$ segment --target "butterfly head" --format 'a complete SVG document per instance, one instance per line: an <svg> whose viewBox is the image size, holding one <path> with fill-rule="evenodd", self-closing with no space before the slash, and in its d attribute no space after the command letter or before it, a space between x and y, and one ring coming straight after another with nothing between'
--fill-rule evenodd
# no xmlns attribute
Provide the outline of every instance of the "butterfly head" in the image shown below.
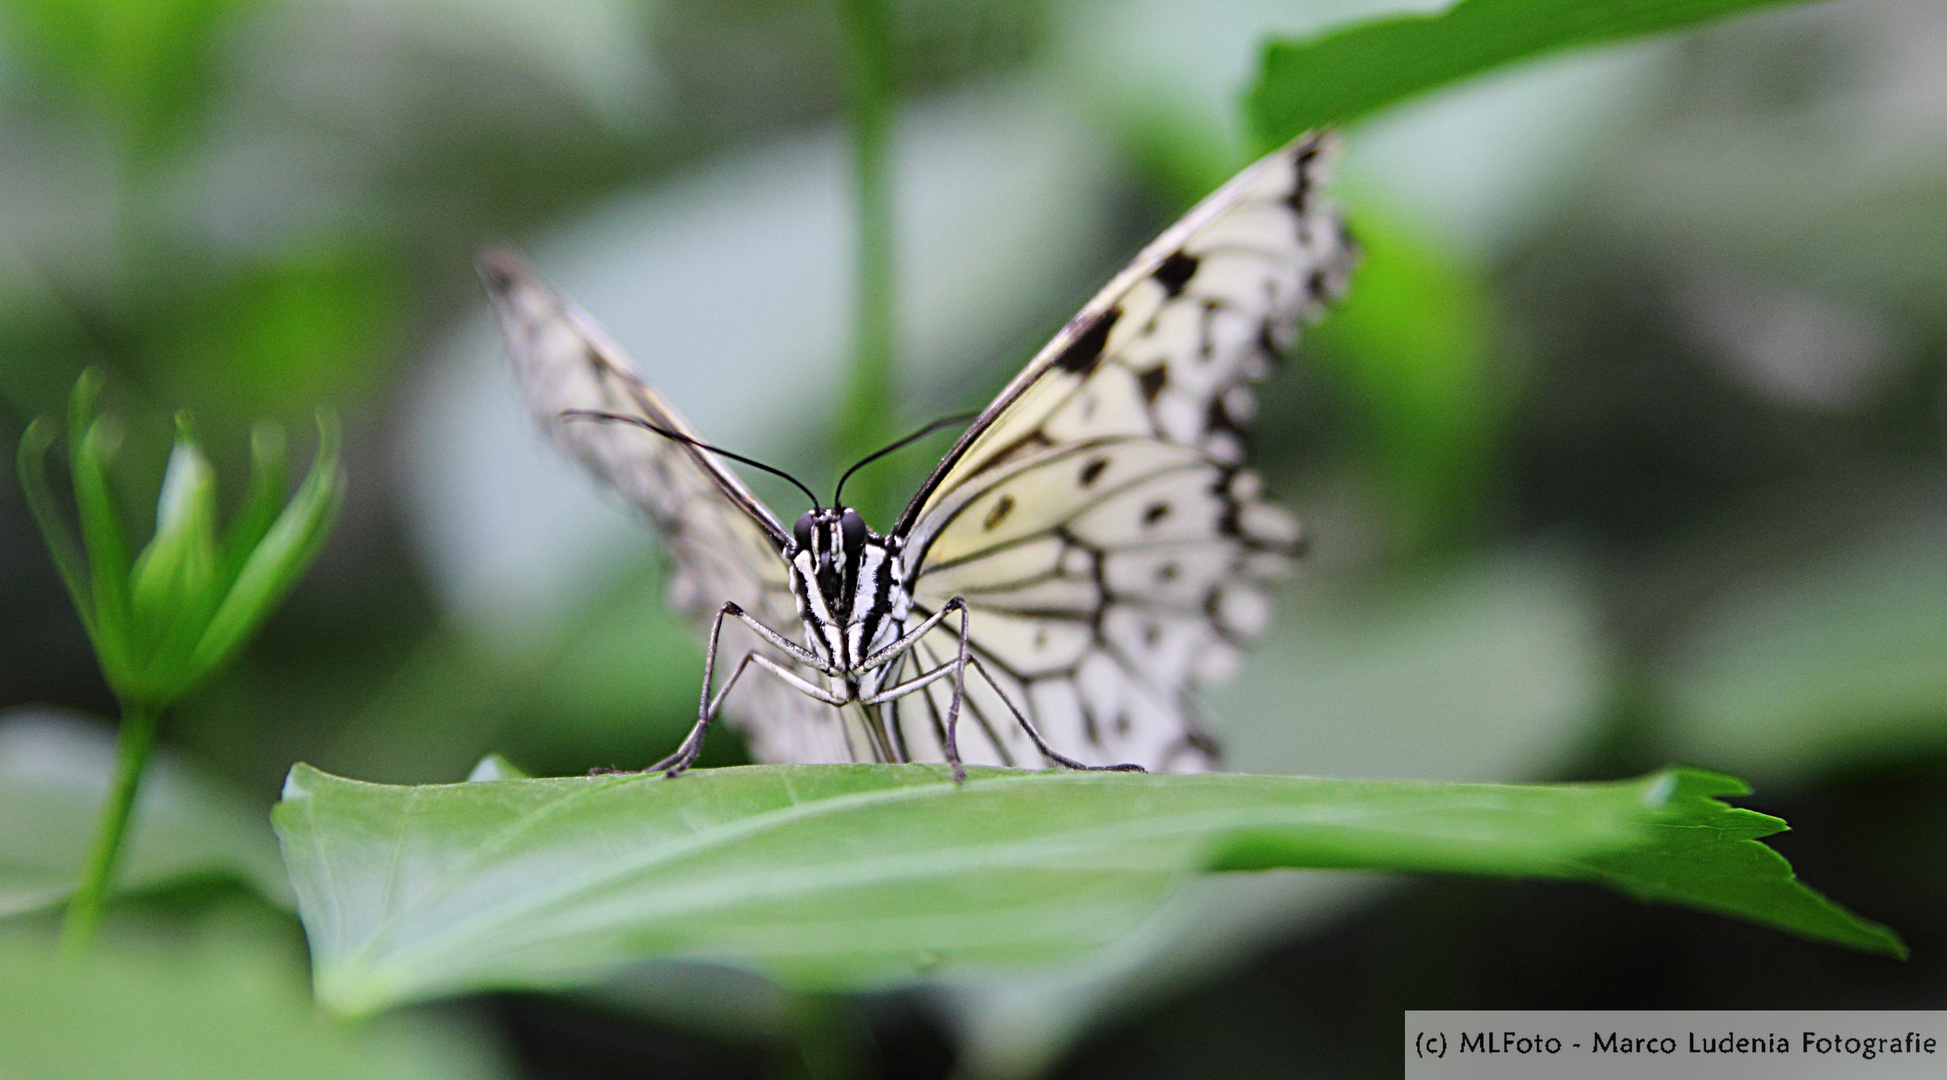
<svg viewBox="0 0 1947 1080"><path fill-rule="evenodd" d="M835 619L845 622L854 610L853 598L859 591L862 567L867 563L868 548L884 548L883 540L873 535L860 514L852 508L832 507L807 511L798 518L794 527L795 550L790 553L790 560L804 583L823 597L827 609ZM868 567L867 577L874 576Z"/></svg>

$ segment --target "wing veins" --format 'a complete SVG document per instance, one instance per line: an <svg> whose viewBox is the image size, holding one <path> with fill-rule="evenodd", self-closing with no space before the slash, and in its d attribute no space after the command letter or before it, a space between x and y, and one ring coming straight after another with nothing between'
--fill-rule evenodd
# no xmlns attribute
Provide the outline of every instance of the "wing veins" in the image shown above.
<svg viewBox="0 0 1947 1080"><path fill-rule="evenodd" d="M894 535L906 536L935 490L998 417L1048 371L1075 341L1094 327L1096 321L1120 302L1139 282L1153 275L1170 255L1183 248L1190 238L1252 195L1247 195L1265 173L1291 159L1296 170L1296 184L1301 191L1309 186L1309 170L1326 142L1324 134L1308 133L1283 150L1259 160L1193 207L1185 216L1142 249L1135 258L1084 306L1030 361L960 437L908 503L894 527ZM1301 219L1306 212L1302 207L1293 210Z"/></svg>
<svg viewBox="0 0 1947 1080"><path fill-rule="evenodd" d="M915 585L934 570L957 567L1021 544L1041 540L1070 524L1077 518L1113 498L1160 477L1206 469L1223 469L1227 467L1200 455L1190 460L1179 459L1165 467L1141 474L1114 487L1104 489L1093 499L1076 507L1060 518L1050 520L1046 526L1024 535L995 543L938 563L926 563L922 555L919 572L914 578ZM992 483L969 498L946 519L935 533L936 537L983 495L1020 473L1014 473ZM1089 550L1099 549L1077 539L1071 541ZM1046 461L1060 460L1053 456ZM1019 472L1030 471L1024 466ZM1123 550L1119 544L1114 550Z"/></svg>

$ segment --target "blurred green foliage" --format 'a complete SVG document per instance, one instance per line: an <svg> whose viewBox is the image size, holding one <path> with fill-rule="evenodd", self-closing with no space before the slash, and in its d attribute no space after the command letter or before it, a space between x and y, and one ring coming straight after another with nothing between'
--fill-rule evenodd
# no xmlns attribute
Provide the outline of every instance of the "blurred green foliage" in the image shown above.
<svg viewBox="0 0 1947 1080"><path fill-rule="evenodd" d="M194 405L209 399L217 407L288 415L320 400L356 400L378 384L386 358L395 350L407 282L389 245L347 239L327 247L292 249L148 302L165 310L155 318L157 338L143 350L159 382Z"/></svg>
<svg viewBox="0 0 1947 1080"><path fill-rule="evenodd" d="M114 750L112 740L77 715L18 707L0 714L0 819L8 825L0 834L0 915L35 911L59 905L74 888L110 775ZM118 880L125 889L143 892L214 874L242 880L281 908L292 903L287 880L271 839L261 828L261 801L164 753L148 772L144 797L138 802Z"/></svg>
<svg viewBox="0 0 1947 1080"><path fill-rule="evenodd" d="M131 154L144 157L178 146L205 112L224 19L250 6L237 0L29 0L8 5L13 39L112 126ZM140 177L141 165L131 161L130 180Z"/></svg>
<svg viewBox="0 0 1947 1080"><path fill-rule="evenodd" d="M1359 455L1379 469L1390 513L1389 534L1405 558L1452 552L1464 543L1483 502L1495 451L1510 409L1514 373L1498 360L1494 300L1479 272L1400 225L1375 215L1350 222L1363 254L1358 287L1309 337L1307 353L1360 411L1356 435Z"/></svg>
<svg viewBox="0 0 1947 1080"><path fill-rule="evenodd" d="M922 108L1002 83L1095 125L1102 230L1072 242L1089 270L1000 312L1006 343L962 345L950 365L902 373L901 423L980 403L1140 242L1235 168L1248 140L1422 93L1418 102L1348 125L1343 199L1369 252L1349 302L1265 390L1255 460L1313 530L1312 566L1281 602L1282 625L1215 708L1238 758L1316 774L1616 777L1680 759L1751 774L1802 829L1777 841L1814 883L1910 934L1918 957L1899 973L1624 905L1578 917L1562 893L1495 924L1513 892L1406 889L1312 952L1262 951L1332 910L1274 876L1225 875L1174 926L1069 982L945 988L925 1006L873 999L873 1030L950 1029L961 1060L1019 1076L1048 1069L1108 1011L1137 1019L1060 1067L1156 1076L1187 1060L1390 1076L1397 1010L1453 985L1508 1003L1658 1006L1656 962L1722 1008L1765 989L1826 1008L1937 1000L1947 865L1936 839L1947 792L1936 547L1926 543L1947 450L1943 134L1934 5L1901 0L1767 12L1669 38L1605 96L1620 119L1595 126L1549 90L1568 123L1536 126L1526 67L1425 95L1537 44L1577 45L1756 5L1490 3L1345 27L1342 6L970 0L892 5L902 101L894 145L932 133ZM548 4L21 0L0 21L0 438L61 407L78 373L101 364L131 419L191 406L217 475L243 475L257 418L300 424L321 404L344 415L346 467L358 476L336 537L249 654L181 706L164 746L268 805L293 760L392 782L454 780L488 750L547 774L654 760L692 717L701 658L659 606L645 543L538 628L456 602L404 428L440 432L489 479L456 495L484 504L517 478L468 437L477 401L417 397L480 304L465 266L482 240L552 241L561 264L590 266L619 205L721 159L764 169L776 148L840 123L842 24L823 0L596 0ZM0 481L0 703L62 702L107 715L114 705L17 487ZM619 1000L547 1006L575 1019L542 1030L533 1001L480 1006L525 1042L532 1075L583 1074L618 1053L588 1030L641 1032ZM155 1027L71 1008L77 1030L187 1047L241 1015L225 1004ZM149 972L150 945L110 935L99 977L140 999L197 979ZM170 454L166 432L133 420L120 463L129 491L155 490ZM492 1055L492 1039L460 1015L419 1016L443 1056ZM55 1002L102 995L22 960L20 985ZM789 429L814 466L829 418L761 416L751 430ZM133 885L182 880L168 844L145 856L138 818ZM659 378L716 358L659 352L662 338L624 340ZM778 298L736 294L701 317L760 324ZM1457 243L1443 224L1486 207L1519 224ZM787 381L804 367L787 331L753 384ZM1269 56L1249 137L1222 128ZM49 815L6 810L0 828L23 851ZM170 903L151 888L118 904L111 927ZM59 866L27 858L17 881L59 893ZM1367 1001L1347 988L1376 971L1406 996ZM1561 129L1581 135L1568 165L1538 165ZM469 528L491 540L518 520L482 510ZM999 293L965 292L957 304L997 309ZM1533 948L1469 948L1502 933ZM1241 982L1217 976L1264 954Z"/></svg>
<svg viewBox="0 0 1947 1080"><path fill-rule="evenodd" d="M853 343L835 434L840 457L860 461L896 437L894 348L896 279L890 149L897 80L891 4L886 0L841 0L840 9L845 28L848 111L853 148L852 173L855 218ZM854 504L872 520L892 520L902 508L886 487L882 470L861 474Z"/></svg>
<svg viewBox="0 0 1947 1080"><path fill-rule="evenodd" d="M387 1080L482 1080L504 1074L495 1045L475 1031L431 1018L410 1017L374 1026L319 1023L305 983L301 958L282 928L246 912L218 910L186 933L121 931L81 962L50 956L34 935L17 931L0 936L0 1066L11 1074L60 1080L142 1076L162 1080L245 1080L269 1075L327 1080L353 1076Z"/></svg>

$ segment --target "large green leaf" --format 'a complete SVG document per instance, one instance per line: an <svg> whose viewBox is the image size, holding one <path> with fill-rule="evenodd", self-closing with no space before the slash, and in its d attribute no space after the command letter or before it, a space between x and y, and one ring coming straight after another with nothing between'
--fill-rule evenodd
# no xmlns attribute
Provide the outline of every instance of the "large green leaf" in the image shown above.
<svg viewBox="0 0 1947 1080"><path fill-rule="evenodd" d="M1005 968L1079 958L1144 924L1183 879L1202 870L1377 868L1600 880L1633 895L1718 910L1815 938L1893 954L1902 948L1890 931L1857 919L1794 881L1783 859L1754 841L1783 823L1715 800L1746 788L1718 775L1682 770L1619 783L1526 786L1330 780L1250 775L1177 776L980 771L962 788L933 766L761 766L699 771L675 783L638 775L490 781L410 787L363 784L297 765L273 815L311 942L318 997L338 1012L361 1013L416 999L489 987L560 987L594 981L635 960L678 958L734 963L805 989L868 988L939 972Z"/></svg>
<svg viewBox="0 0 1947 1080"><path fill-rule="evenodd" d="M1518 60L1572 48L1602 44L1691 26L1748 9L1777 5L1785 0L1464 0L1438 16L1411 14L1367 22L1311 39L1268 42L1247 106L1258 141L1267 150L1310 128L1354 121L1402 100Z"/></svg>

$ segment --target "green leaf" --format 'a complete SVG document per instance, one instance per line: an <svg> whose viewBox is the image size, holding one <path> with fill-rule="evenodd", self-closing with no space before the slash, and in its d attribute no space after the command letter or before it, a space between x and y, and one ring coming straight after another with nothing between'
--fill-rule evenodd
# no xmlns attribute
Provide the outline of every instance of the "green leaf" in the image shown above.
<svg viewBox="0 0 1947 1080"><path fill-rule="evenodd" d="M75 412L83 417L81 426L70 429L70 467L83 546L89 563L98 661L109 684L122 695L134 679L135 658L127 651L132 618L128 584L129 564L128 547L108 470L119 444L119 435L109 421L88 419L79 408ZM80 400L88 379L85 373L74 394Z"/></svg>
<svg viewBox="0 0 1947 1080"><path fill-rule="evenodd" d="M1905 959L1907 949L1890 929L1863 920L1798 881L1786 858L1756 841L1787 829L1783 819L1724 805L1719 798L1749 794L1751 789L1739 779L1698 770L1676 770L1663 774L1644 795L1646 800L1662 799L1673 820L1662 821L1657 843L1636 849L1594 853L1580 861L1612 886L1640 900L1675 903L1764 923L1805 936Z"/></svg>
<svg viewBox="0 0 1947 1080"><path fill-rule="evenodd" d="M323 413L319 418L320 443L313 464L298 492L252 550L195 649L191 663L202 676L216 672L250 638L313 561L329 535L343 497L345 477L339 466L339 431L336 421Z"/></svg>
<svg viewBox="0 0 1947 1080"><path fill-rule="evenodd" d="M1781 4L1781 0L1465 0L1437 16L1412 14L1366 22L1312 39L1268 42L1246 105L1258 143L1265 152L1304 131L1329 124L1347 124L1407 98L1521 59L1688 27L1737 12Z"/></svg>
<svg viewBox="0 0 1947 1080"><path fill-rule="evenodd" d="M799 989L868 988L928 974L1079 960L1145 923L1184 879L1203 870L1362 868L1540 876L1600 881L1636 894L1725 912L1807 936L1896 955L1903 948L1890 931L1851 916L1795 882L1781 859L1754 842L1783 823L1715 801L1742 785L1710 774L1673 770L1630 782L1532 786L1328 780L1250 775L1173 776L979 771L961 788L937 766L760 766L693 772L676 783L642 775L489 781L409 787L363 784L297 765L273 816L311 943L318 998L340 1013L362 1013L417 999L490 987L559 987L593 982L632 962L655 958L704 960L752 968Z"/></svg>
<svg viewBox="0 0 1947 1080"><path fill-rule="evenodd" d="M165 708L220 669L261 625L311 563L327 539L343 495L344 476L339 467L339 434L335 420L321 413L319 450L297 495L278 513L286 473L282 436L273 426L260 424L252 434L252 482L226 543L219 546L215 471L198 446L188 413L177 414L178 434L157 501L155 533L131 566L109 471L119 439L111 421L94 417L101 381L99 373L90 369L77 380L70 402L70 463L85 558L61 526L44 478L44 455L52 436L45 422L36 422L23 438L19 460L24 490L85 623L110 686L121 700Z"/></svg>
<svg viewBox="0 0 1947 1080"><path fill-rule="evenodd" d="M115 758L113 727L63 712L41 708L20 708L0 714L0 916L43 909L63 902L74 888L107 793ZM260 805L164 754L152 761L136 804L115 884L121 890L140 890L199 876L228 875L246 882L275 904L291 906L291 895Z"/></svg>
<svg viewBox="0 0 1947 1080"><path fill-rule="evenodd" d="M99 368L91 367L83 370L70 391L68 425L70 459L79 455L80 441L94 421L104 378Z"/></svg>
<svg viewBox="0 0 1947 1080"><path fill-rule="evenodd" d="M24 499L40 531L83 625L92 641L97 637L87 564L75 539L62 520L46 480L45 467L46 452L56 438L55 425L44 417L31 422L22 437L17 459L17 469Z"/></svg>
<svg viewBox="0 0 1947 1080"><path fill-rule="evenodd" d="M224 541L224 564L220 579L226 588L233 585L244 564L276 519L283 502L288 480L288 460L282 427L270 422L260 422L253 427L251 435L251 476L245 495Z"/></svg>

